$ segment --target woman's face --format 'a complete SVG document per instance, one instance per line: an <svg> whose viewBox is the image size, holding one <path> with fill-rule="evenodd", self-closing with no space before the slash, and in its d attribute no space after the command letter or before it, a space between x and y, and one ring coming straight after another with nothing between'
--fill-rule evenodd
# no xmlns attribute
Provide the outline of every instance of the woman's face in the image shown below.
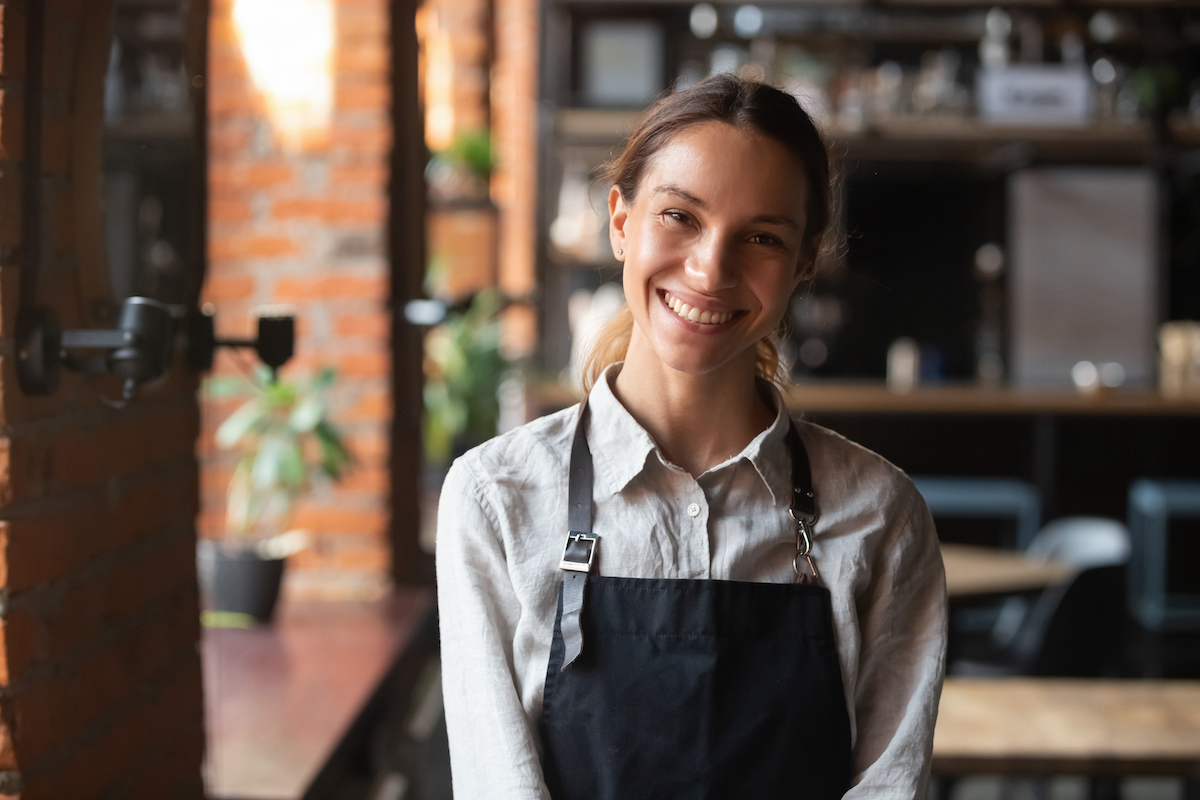
<svg viewBox="0 0 1200 800"><path fill-rule="evenodd" d="M713 121L682 130L648 162L633 202L628 204L615 186L610 193L610 238L614 251L623 250L625 296L636 323L629 357L652 352L667 368L691 374L705 374L731 365L753 371L756 343L774 330L787 309L789 298L802 277L801 246L804 233L806 189L803 168L784 146L772 138Z"/></svg>

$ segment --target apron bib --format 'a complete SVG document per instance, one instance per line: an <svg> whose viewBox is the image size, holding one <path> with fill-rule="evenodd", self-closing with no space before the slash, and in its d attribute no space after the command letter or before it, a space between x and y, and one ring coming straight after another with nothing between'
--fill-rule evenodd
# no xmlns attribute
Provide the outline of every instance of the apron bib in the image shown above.
<svg viewBox="0 0 1200 800"><path fill-rule="evenodd" d="M726 798L833 800L849 789L852 773L850 726L833 628L830 591L813 580L788 585L726 581L602 577L589 574L598 537L591 533L591 458L583 432L586 406L581 413L572 450L569 501L571 534L564 560L540 725L545 780L554 800L694 800ZM807 549L814 514L806 454L793 427L789 432L793 455L794 512L799 526L796 576L817 575Z"/></svg>

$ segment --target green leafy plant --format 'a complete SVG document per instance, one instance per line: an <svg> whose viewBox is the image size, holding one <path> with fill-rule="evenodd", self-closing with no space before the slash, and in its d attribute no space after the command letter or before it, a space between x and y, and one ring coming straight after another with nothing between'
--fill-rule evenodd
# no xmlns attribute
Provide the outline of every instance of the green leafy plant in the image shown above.
<svg viewBox="0 0 1200 800"><path fill-rule="evenodd" d="M326 367L308 381L273 380L269 371L263 368L256 373L252 396L223 422L216 431L216 441L219 447L238 450L241 455L228 489L227 504L227 524L230 537L243 540L266 538L285 532L296 500L310 488L314 477L321 475L337 481L352 464L352 457L340 434L328 419L327 393L335 378L335 370ZM211 381L209 391L212 396L227 395L245 391L246 381Z"/></svg>
<svg viewBox="0 0 1200 800"><path fill-rule="evenodd" d="M476 444L495 436L499 411L498 391L507 363L500 353L499 298L493 290L478 293L465 312L451 314L440 324L430 330L425 339L424 438L427 459L432 463L447 464L457 447Z"/></svg>

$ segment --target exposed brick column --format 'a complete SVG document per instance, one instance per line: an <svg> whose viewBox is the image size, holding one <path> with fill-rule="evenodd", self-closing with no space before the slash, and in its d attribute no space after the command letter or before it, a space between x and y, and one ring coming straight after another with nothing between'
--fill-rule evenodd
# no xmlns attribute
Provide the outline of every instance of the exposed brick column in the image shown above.
<svg viewBox="0 0 1200 800"><path fill-rule="evenodd" d="M537 0L495 0L496 54L491 97L493 122L498 158L498 169L493 179L493 197L501 213L500 234L499 283L503 293L515 297L531 297L537 286L537 159L539 107L537 74L539 45L538 4ZM532 352L536 339L535 316L532 307L512 307L505 319L508 351L516 356Z"/></svg>
<svg viewBox="0 0 1200 800"><path fill-rule="evenodd" d="M100 797L203 798L200 776L203 740L194 518L198 508L198 470L192 448L199 429L195 378L177 360L164 383L143 392L133 406L117 411L102 405L97 390L112 394L114 385L67 374L53 396L28 398L19 391L13 365L21 270L30 253L40 252L39 303L54 308L66 325L94 324L89 287L105 286L103 267L82 252L95 244L80 209L98 208L97 181L100 91L108 49L108 2L46 2L38 197L42 217L36 247L24 234L23 172L31 144L23 136L27 91L29 0L0 0L0 461L0 788L0 796L36 800Z"/></svg>
<svg viewBox="0 0 1200 800"><path fill-rule="evenodd" d="M216 0L211 12L209 96L209 264L203 299L216 305L220 333L250 335L250 309L259 304L292 303L298 312L297 357L284 374L302 375L328 363L341 375L333 395L333 418L347 434L360 466L337 488L324 487L299 509L294 524L315 534L315 546L289 560L288 591L313 596L338 597L378 595L389 582L387 440L391 421L389 267L385 251L389 151L391 147L389 5L385 0L335 0L335 102L328 147L301 153L283 149L249 73L232 17L233 0ZM225 490L235 461L231 453L213 451L211 433L236 404L204 402L201 446L203 495L202 536L217 537L223 532ZM224 353L217 361L216 372L235 375L240 368Z"/></svg>

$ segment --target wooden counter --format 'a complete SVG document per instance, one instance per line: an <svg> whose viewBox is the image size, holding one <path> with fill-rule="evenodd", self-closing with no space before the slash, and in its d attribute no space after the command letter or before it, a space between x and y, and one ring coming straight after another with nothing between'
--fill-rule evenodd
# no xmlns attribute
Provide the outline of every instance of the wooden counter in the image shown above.
<svg viewBox="0 0 1200 800"><path fill-rule="evenodd" d="M205 629L202 640L207 740L205 778L207 797L246 800L297 800L303 797L331 761L348 733L432 613L433 601L429 591L401 590L378 602L311 602L282 604L273 625L249 629Z"/></svg>
<svg viewBox="0 0 1200 800"><path fill-rule="evenodd" d="M989 774L1065 775L1168 775L1200 778L1200 681L1158 681L1018 678L1005 679L947 678L941 700L933 751L933 772L938 775Z"/></svg>

